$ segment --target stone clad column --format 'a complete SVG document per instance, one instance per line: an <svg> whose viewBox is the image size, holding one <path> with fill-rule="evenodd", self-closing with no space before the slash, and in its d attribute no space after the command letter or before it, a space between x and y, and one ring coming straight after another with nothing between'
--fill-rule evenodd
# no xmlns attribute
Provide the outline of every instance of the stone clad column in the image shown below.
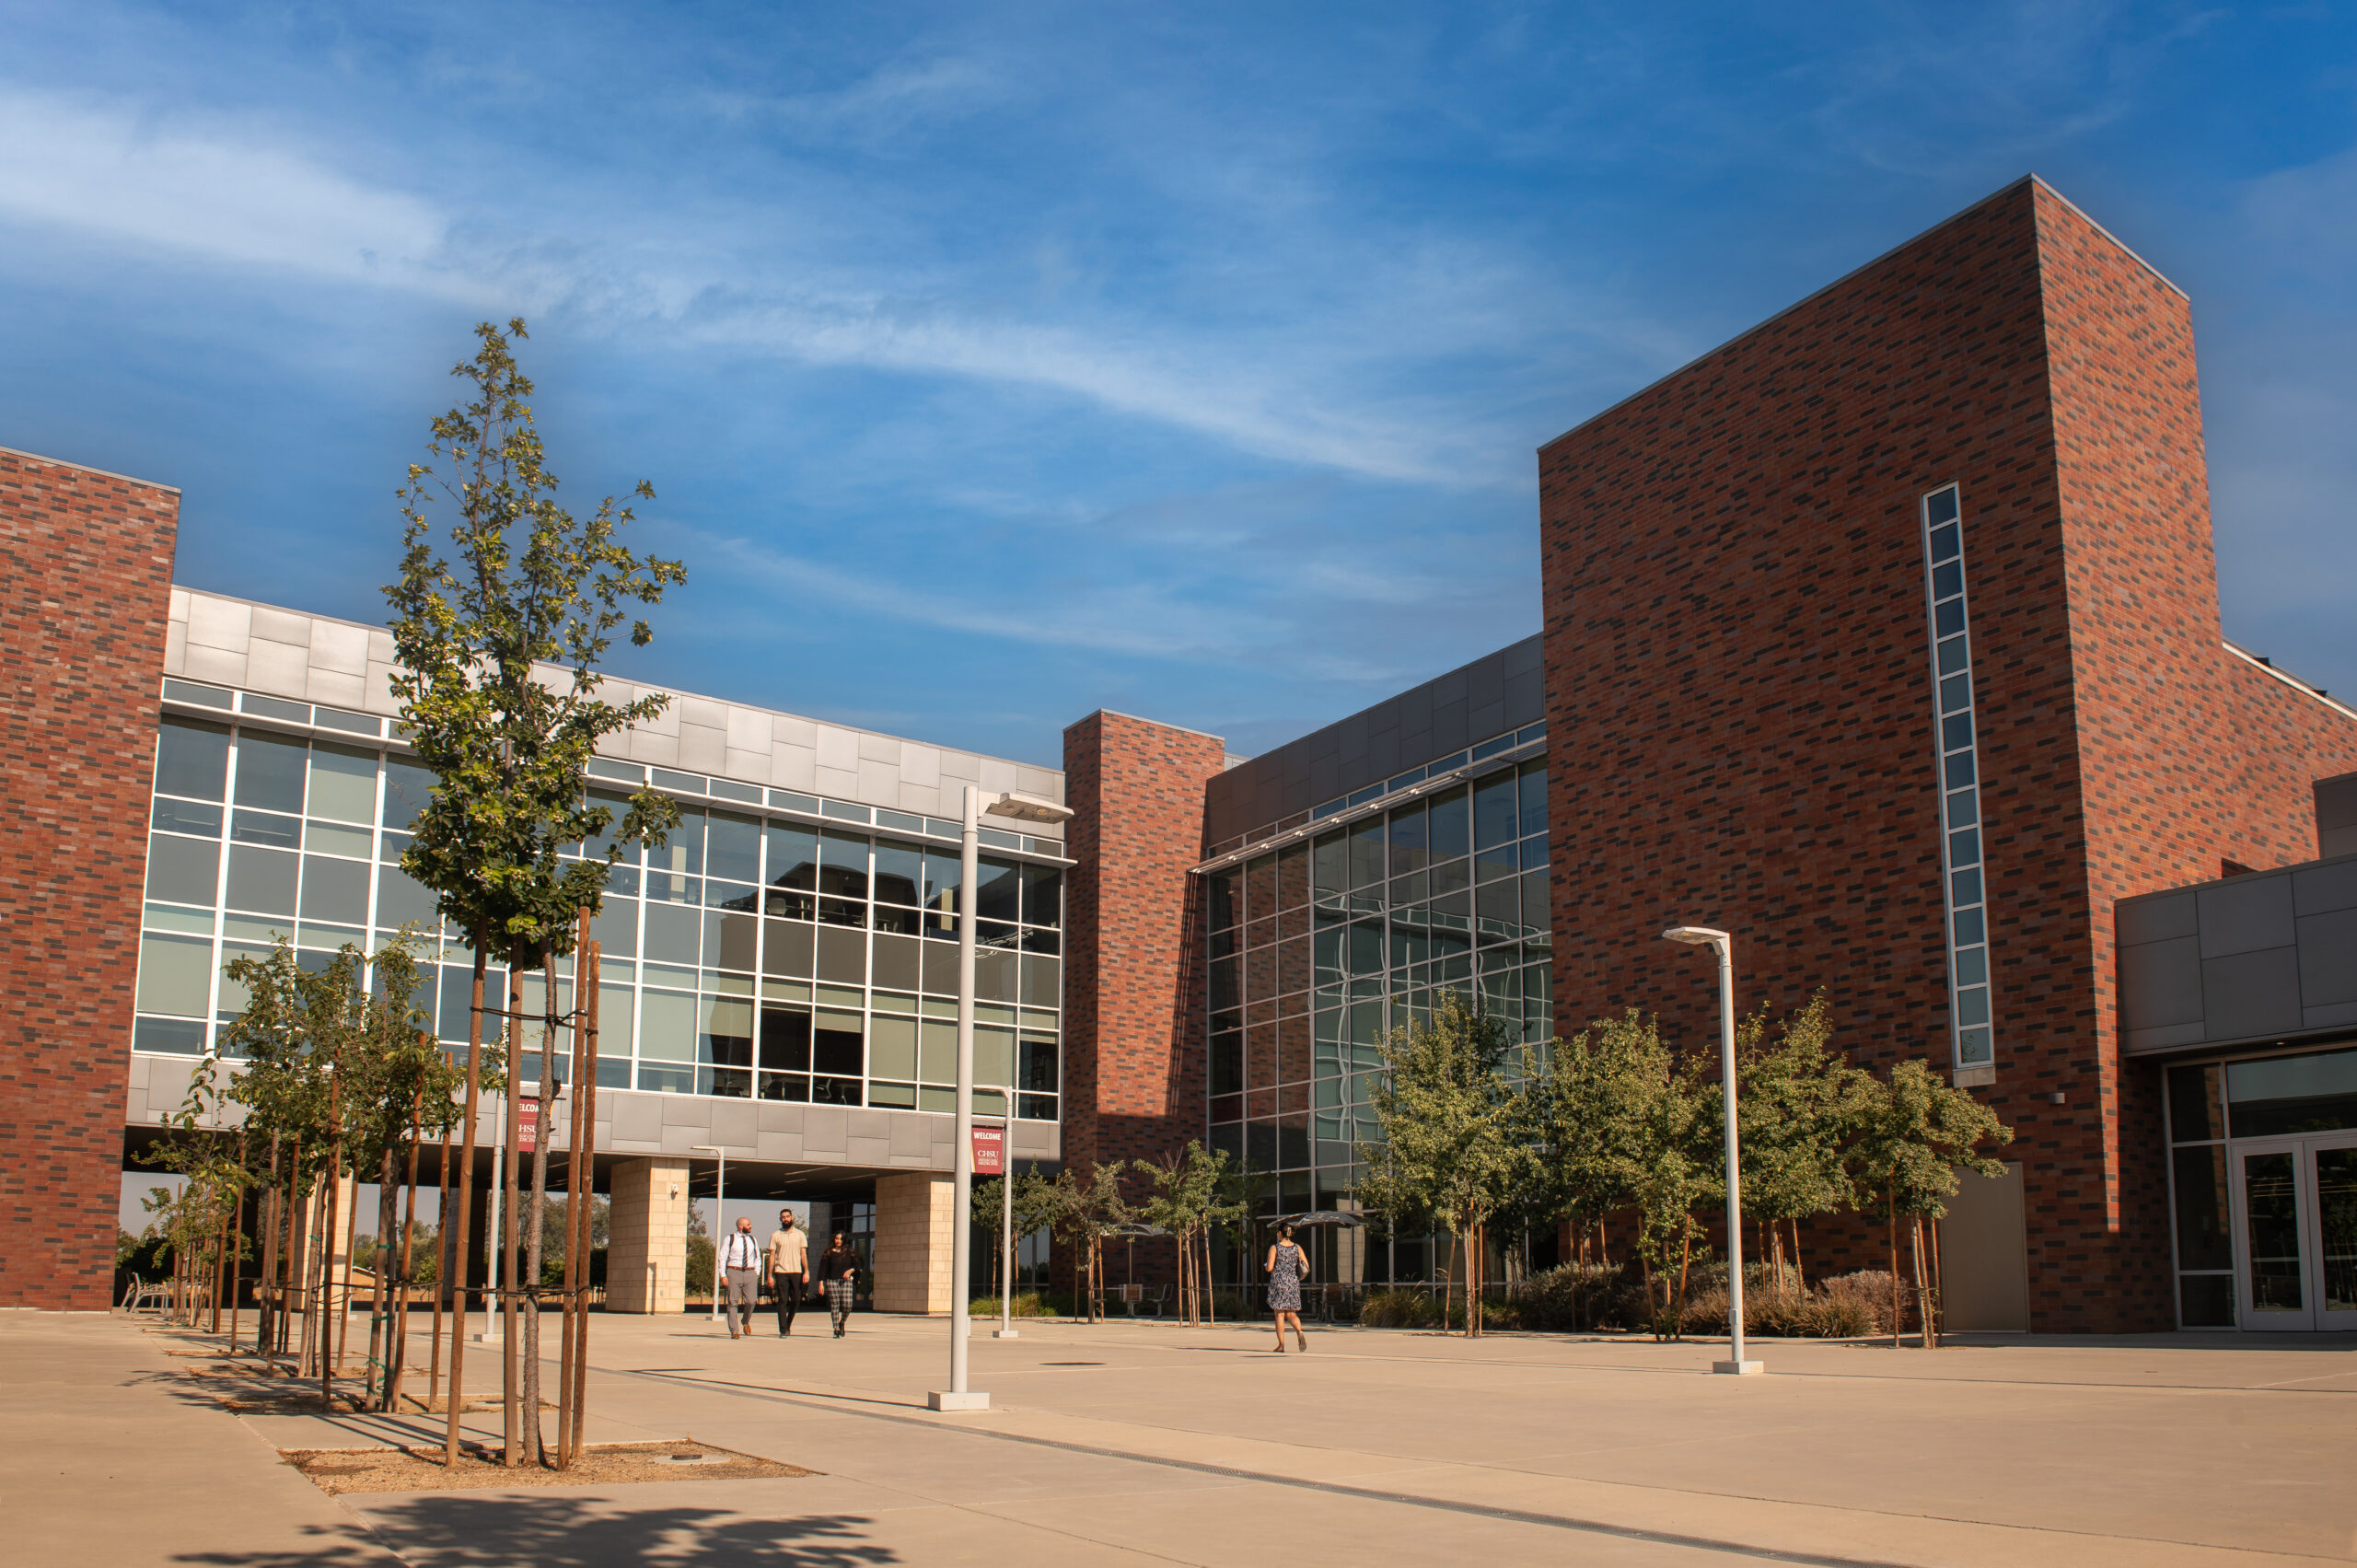
<svg viewBox="0 0 2357 1568"><path fill-rule="evenodd" d="M879 1311L946 1316L952 1309L952 1225L954 1221L954 1187L950 1176L928 1171L906 1171L877 1177L874 1245L874 1306Z"/></svg>
<svg viewBox="0 0 2357 1568"><path fill-rule="evenodd" d="M684 1274L686 1256L689 1167L684 1160L647 1158L621 1163L611 1171L607 1311L675 1315L685 1309Z"/></svg>

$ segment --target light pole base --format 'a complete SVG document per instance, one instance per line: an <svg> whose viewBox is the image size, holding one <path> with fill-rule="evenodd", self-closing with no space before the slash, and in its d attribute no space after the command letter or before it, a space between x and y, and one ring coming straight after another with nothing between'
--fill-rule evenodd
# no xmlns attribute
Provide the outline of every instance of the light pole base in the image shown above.
<svg viewBox="0 0 2357 1568"><path fill-rule="evenodd" d="M1757 1360L1718 1361L1713 1364L1712 1370L1713 1374L1739 1376L1756 1376L1764 1374L1764 1364Z"/></svg>
<svg viewBox="0 0 2357 1568"><path fill-rule="evenodd" d="M992 1337L999 1340L1016 1339L1020 1337L1020 1330L1013 1328L993 1330Z"/></svg>
<svg viewBox="0 0 2357 1568"><path fill-rule="evenodd" d="M989 1409L990 1396L985 1392L972 1391L963 1392L932 1391L927 1394L928 1408L935 1411L984 1411Z"/></svg>

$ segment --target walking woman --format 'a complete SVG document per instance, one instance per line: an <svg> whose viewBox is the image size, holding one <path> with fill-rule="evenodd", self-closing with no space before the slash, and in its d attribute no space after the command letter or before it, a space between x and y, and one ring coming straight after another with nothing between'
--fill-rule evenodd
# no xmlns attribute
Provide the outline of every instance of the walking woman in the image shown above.
<svg viewBox="0 0 2357 1568"><path fill-rule="evenodd" d="M838 1232L833 1235L830 1249L820 1257L819 1272L825 1292L835 1338L844 1337L846 1318L852 1307L854 1278L857 1272L856 1257L850 1248L845 1233Z"/></svg>
<svg viewBox="0 0 2357 1568"><path fill-rule="evenodd" d="M1278 1353L1285 1353L1284 1333L1289 1319L1300 1352L1306 1353L1307 1348L1299 1316L1301 1308L1301 1285L1307 1272L1307 1259L1302 1249L1293 1240L1294 1231L1291 1225L1281 1225L1263 1266L1268 1276L1267 1301L1275 1320Z"/></svg>

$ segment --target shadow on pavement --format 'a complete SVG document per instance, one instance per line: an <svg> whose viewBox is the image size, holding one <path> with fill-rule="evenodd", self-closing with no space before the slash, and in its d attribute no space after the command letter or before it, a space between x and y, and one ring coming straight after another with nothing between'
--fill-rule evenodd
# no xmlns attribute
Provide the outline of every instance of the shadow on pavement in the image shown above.
<svg viewBox="0 0 2357 1568"><path fill-rule="evenodd" d="M900 1562L898 1552L863 1539L870 1519L846 1515L752 1519L728 1510L674 1506L630 1510L610 1498L419 1495L388 1504L359 1497L383 1527L383 1542L359 1525L314 1531L316 1544L294 1551L186 1553L169 1559L183 1563L237 1565L240 1568L354 1568L382 1564L389 1545L405 1562L423 1565L439 1562L530 1562L537 1568L610 1568L621 1564L649 1563L669 1568L834 1568Z"/></svg>

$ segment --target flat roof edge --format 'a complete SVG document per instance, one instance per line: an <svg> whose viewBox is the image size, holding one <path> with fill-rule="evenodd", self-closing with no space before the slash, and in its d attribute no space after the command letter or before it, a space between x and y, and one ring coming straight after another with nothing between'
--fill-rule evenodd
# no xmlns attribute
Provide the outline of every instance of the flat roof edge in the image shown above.
<svg viewBox="0 0 2357 1568"><path fill-rule="evenodd" d="M179 495L182 494L180 487L99 468L70 459L0 446L0 454L133 483Z"/></svg>
<svg viewBox="0 0 2357 1568"><path fill-rule="evenodd" d="M1740 331L1697 354L1540 445L1536 451L1544 452L1721 353L1748 339L1912 246L2028 185L2046 191L2162 284L2189 302L2189 294L2037 173L2031 172L2013 180L1969 205L1900 241Z"/></svg>

